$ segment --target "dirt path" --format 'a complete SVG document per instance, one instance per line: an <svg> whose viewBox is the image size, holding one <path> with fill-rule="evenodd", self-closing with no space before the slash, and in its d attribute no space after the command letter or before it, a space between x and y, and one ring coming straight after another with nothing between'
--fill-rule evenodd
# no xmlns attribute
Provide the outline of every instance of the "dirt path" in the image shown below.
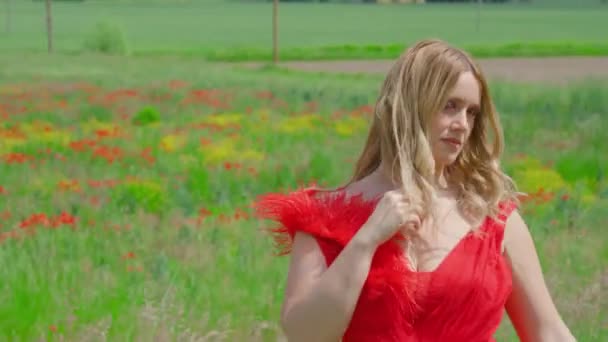
<svg viewBox="0 0 608 342"><path fill-rule="evenodd" d="M608 57L548 57L546 58L514 58L478 59L481 66L491 80L500 80L516 82L538 82L559 84L591 78L597 79L608 80ZM358 61L292 61L279 63L281 66L297 70L346 73L386 73L393 61L389 60L364 60ZM256 63L248 63L248 67L258 67Z"/></svg>

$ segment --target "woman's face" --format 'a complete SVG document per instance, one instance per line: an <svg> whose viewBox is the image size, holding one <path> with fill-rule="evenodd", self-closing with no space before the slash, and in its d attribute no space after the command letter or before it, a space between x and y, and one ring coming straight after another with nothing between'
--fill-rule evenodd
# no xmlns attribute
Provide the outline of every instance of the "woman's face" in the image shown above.
<svg viewBox="0 0 608 342"><path fill-rule="evenodd" d="M461 74L456 84L449 94L448 99L443 108L432 118L429 137L433 155L436 166L443 168L453 163L461 152L464 146L467 142L473 128L476 117L480 111L480 101L481 95L479 83L472 72L467 71Z"/></svg>

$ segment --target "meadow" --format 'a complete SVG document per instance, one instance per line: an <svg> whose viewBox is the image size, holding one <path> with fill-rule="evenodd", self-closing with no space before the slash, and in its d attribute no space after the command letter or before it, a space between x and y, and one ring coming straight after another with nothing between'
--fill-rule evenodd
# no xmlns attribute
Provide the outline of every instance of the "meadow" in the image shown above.
<svg viewBox="0 0 608 342"><path fill-rule="evenodd" d="M418 6L387 6L330 4L281 3L279 11L279 43L281 59L314 59L393 58L407 45L419 39L431 36L443 38L466 48L478 57L569 55L608 55L608 44L606 40L608 6L595 0L535 0L530 4L483 5L478 27L476 4L445 5L429 4ZM75 1L53 1L53 34L55 52L76 54L99 50L119 54L142 55L178 55L217 60L270 60L272 51L272 3L261 1L184 0L180 1L110 1L88 0L83 2ZM9 34L3 34L0 49L3 53L46 52L45 9L43 1L12 1L10 6L11 20Z"/></svg>
<svg viewBox="0 0 608 342"><path fill-rule="evenodd" d="M0 340L137 340L187 340L276 341L282 339L277 323L289 258L275 256L273 242L264 230L274 224L256 219L250 206L257 196L268 192L287 191L312 183L337 187L351 174L353 162L361 148L382 75L334 75L292 71L268 66L257 71L209 61L265 60L271 57L271 4L236 1L125 1L53 2L55 54L45 55L44 2L12 1L11 31L0 36L0 301ZM608 301L602 290L608 287L608 240L606 231L608 200L608 80L560 85L490 83L502 119L507 145L502 165L526 194L521 210L533 234L550 290L562 315L580 341L608 340ZM475 5L391 6L281 4L281 57L285 59L395 58L412 41L434 35L471 50L475 56L607 55L605 7L596 1L538 0L532 5L483 6L480 32L476 28ZM496 340L518 341L506 315ZM100 47L116 55L96 55Z"/></svg>
<svg viewBox="0 0 608 342"><path fill-rule="evenodd" d="M0 340L66 339L82 341L86 338L116 340L186 339L275 341L281 337L277 324L288 258L275 256L272 241L263 231L273 224L255 219L250 205L257 195L272 191L288 191L307 184L339 185L351 172L350 164L360 150L381 76L324 76L270 69L262 71L242 70L175 58L74 57L30 55L26 58L0 56L1 73L0 96L0 262L2 269L0 304ZM585 83L559 87L491 85L503 121L507 143L504 165L523 191L531 194L521 209L535 239L549 287L564 318L581 342L607 339L607 302L600 289L607 284L608 247L605 230L608 202L608 157L605 84ZM507 317L496 338L500 341L517 341Z"/></svg>

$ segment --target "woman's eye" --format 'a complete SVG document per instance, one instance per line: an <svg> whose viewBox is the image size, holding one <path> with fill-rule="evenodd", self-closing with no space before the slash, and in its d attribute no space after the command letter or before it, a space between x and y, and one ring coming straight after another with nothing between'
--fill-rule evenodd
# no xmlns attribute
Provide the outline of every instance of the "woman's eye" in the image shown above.
<svg viewBox="0 0 608 342"><path fill-rule="evenodd" d="M451 100L447 102L444 108L447 110L452 110L456 108L456 104L452 101Z"/></svg>

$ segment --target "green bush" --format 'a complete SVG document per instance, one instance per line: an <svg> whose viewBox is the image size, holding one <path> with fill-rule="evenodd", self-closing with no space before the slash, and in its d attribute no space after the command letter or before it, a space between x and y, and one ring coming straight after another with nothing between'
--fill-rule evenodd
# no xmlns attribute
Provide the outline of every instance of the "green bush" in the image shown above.
<svg viewBox="0 0 608 342"><path fill-rule="evenodd" d="M113 197L121 210L122 210L126 213L133 213L138 209L142 209L149 213L161 213L162 211L168 203L167 192L161 185L153 181L132 181L119 186L114 190Z"/></svg>
<svg viewBox="0 0 608 342"><path fill-rule="evenodd" d="M84 47L86 51L105 54L116 55L129 55L128 46L126 37L122 28L115 24L108 21L100 21L95 26L92 31L89 32L85 38Z"/></svg>
<svg viewBox="0 0 608 342"><path fill-rule="evenodd" d="M137 112L132 119L132 124L142 126L152 124L160 121L160 114L156 108L152 106L146 106Z"/></svg>

